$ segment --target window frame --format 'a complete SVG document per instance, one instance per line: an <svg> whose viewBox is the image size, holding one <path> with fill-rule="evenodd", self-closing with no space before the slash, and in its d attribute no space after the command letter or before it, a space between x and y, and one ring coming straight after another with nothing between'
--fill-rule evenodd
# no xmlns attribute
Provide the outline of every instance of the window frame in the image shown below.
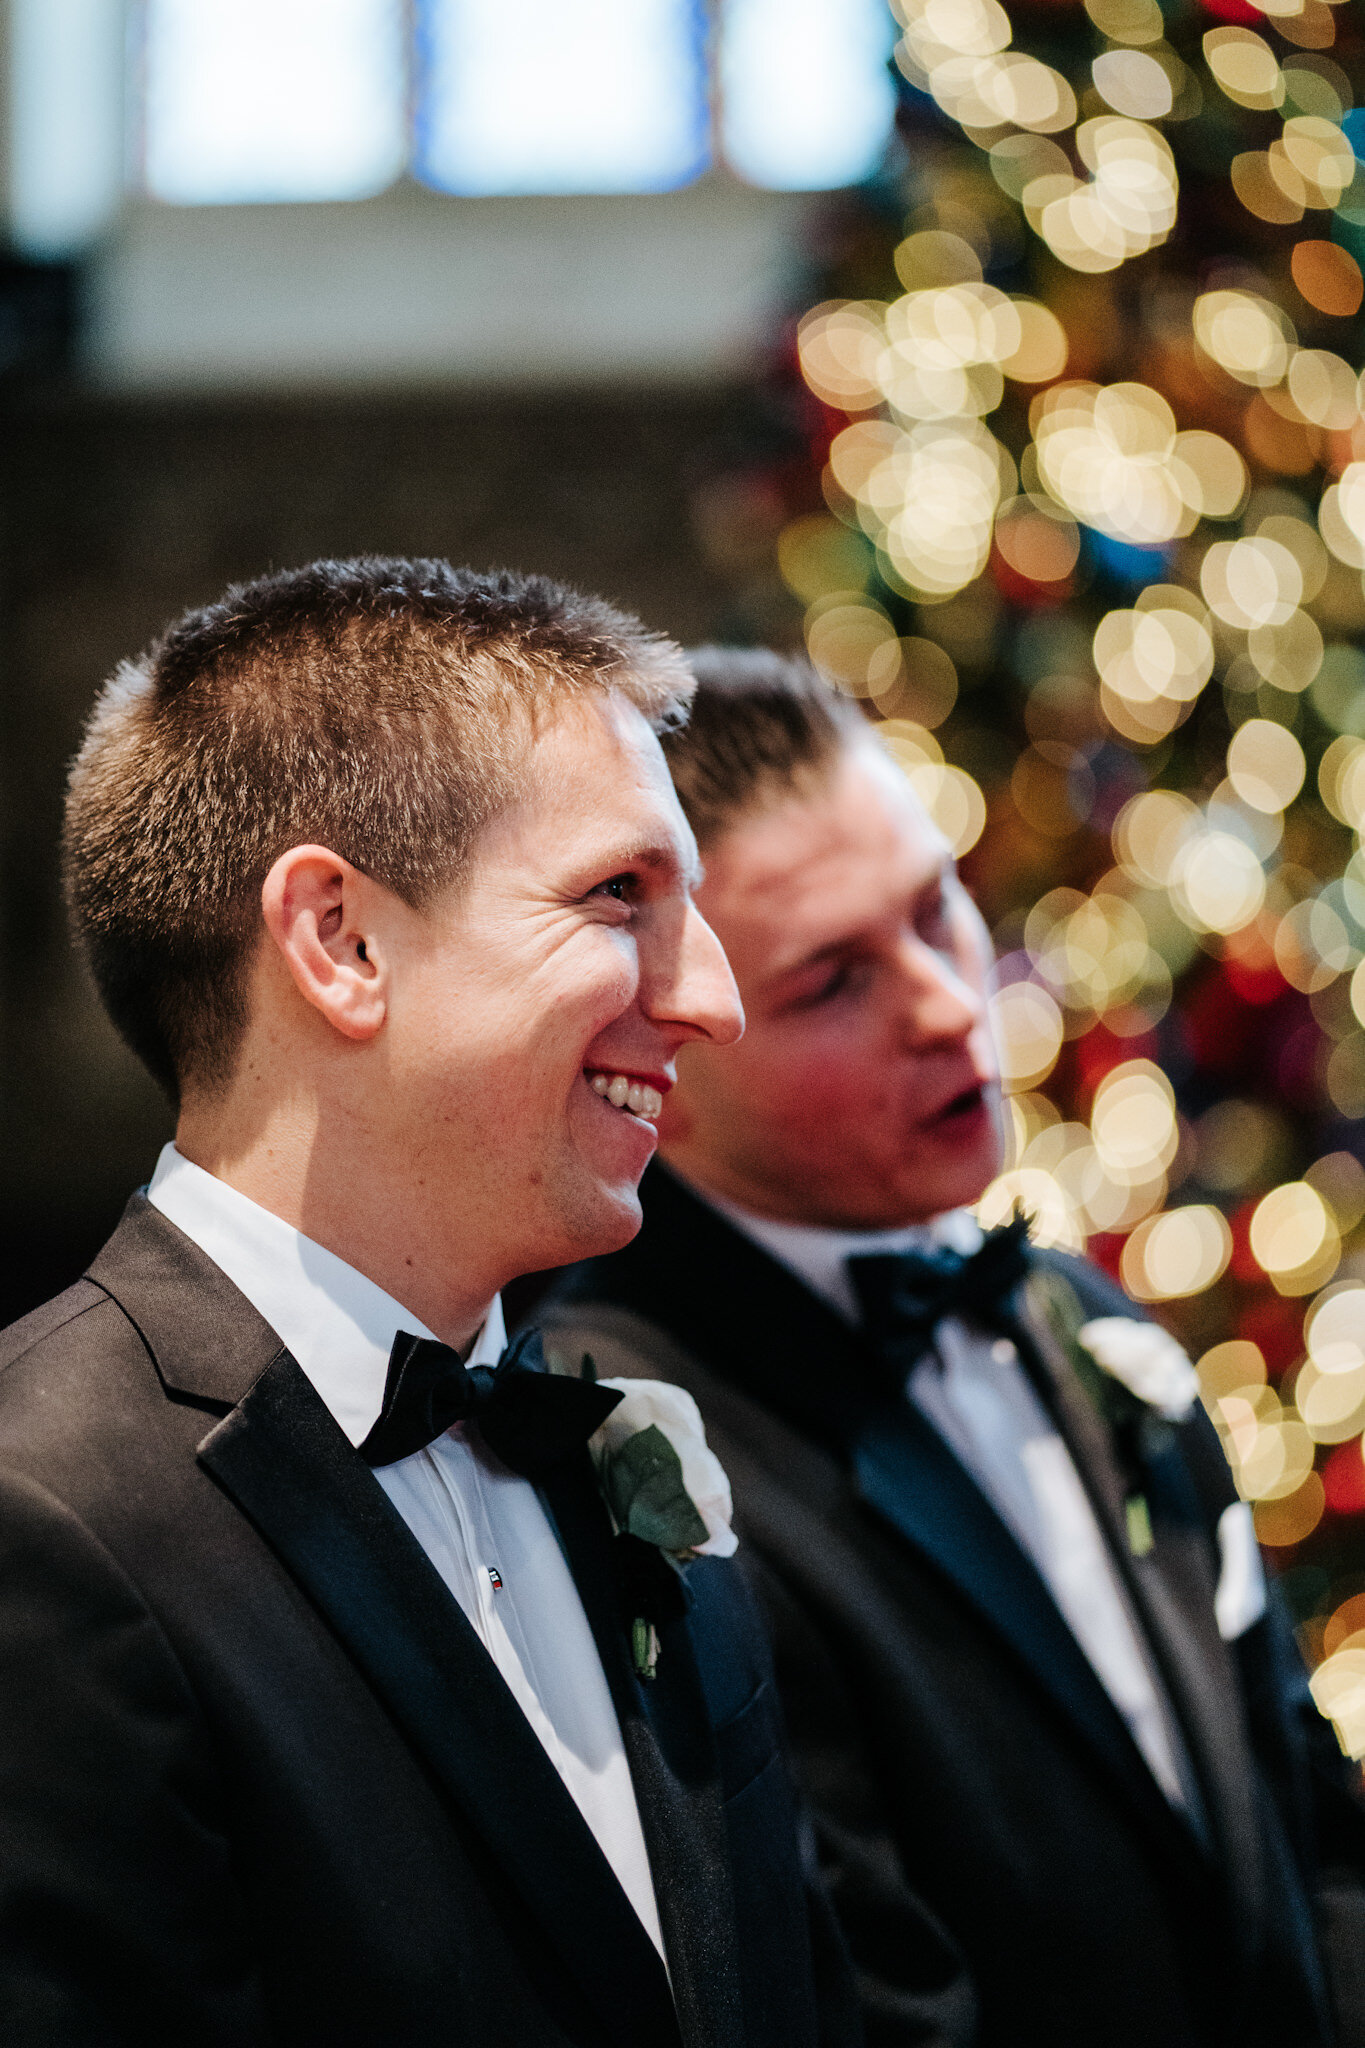
<svg viewBox="0 0 1365 2048"><path fill-rule="evenodd" d="M169 198L152 189L148 166L147 53L151 0L129 0L128 37L125 199L152 206L234 208L264 205L294 207L373 204L409 190L429 194L438 201L543 200L552 202L662 198L703 185L733 186L748 192L811 195L847 186L772 184L748 177L726 159L722 102L721 14L727 0L689 0L697 17L706 155L701 167L690 177L666 184L586 188L513 189L464 192L422 174L422 104L421 77L424 0L396 0L400 19L403 152L401 169L387 184L367 194L189 200ZM887 0L868 0L886 7L888 67L896 19ZM892 142L895 121L888 119L885 146ZM873 175L875 159L863 175Z"/></svg>

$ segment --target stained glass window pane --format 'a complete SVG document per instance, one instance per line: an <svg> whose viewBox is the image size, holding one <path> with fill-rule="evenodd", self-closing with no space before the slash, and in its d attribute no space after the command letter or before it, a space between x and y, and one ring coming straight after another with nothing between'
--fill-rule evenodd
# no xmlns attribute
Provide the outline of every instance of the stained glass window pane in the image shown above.
<svg viewBox="0 0 1365 2048"><path fill-rule="evenodd" d="M778 189L828 189L853 183L873 172L886 148L894 112L894 93L887 67L895 30L887 0L722 0L720 51L721 131L723 153L730 167L753 184Z"/></svg>
<svg viewBox="0 0 1365 2048"><path fill-rule="evenodd" d="M403 12L401 0L147 0L145 16L145 183L155 197L186 204L352 199L380 191L401 172L405 151Z"/></svg>
<svg viewBox="0 0 1365 2048"><path fill-rule="evenodd" d="M417 174L440 188L467 194L626 192L669 189L692 181L708 163L708 131L703 0L419 0Z"/></svg>

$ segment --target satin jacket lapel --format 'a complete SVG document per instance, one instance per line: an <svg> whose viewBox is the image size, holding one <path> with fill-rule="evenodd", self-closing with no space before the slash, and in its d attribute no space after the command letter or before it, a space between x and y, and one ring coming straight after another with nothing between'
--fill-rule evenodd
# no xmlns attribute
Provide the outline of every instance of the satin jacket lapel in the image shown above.
<svg viewBox="0 0 1365 2048"><path fill-rule="evenodd" d="M593 1836L483 1646L425 1554L279 1339L211 1261L145 1201L135 1197L119 1230L90 1268L90 1276L116 1299L140 1331L170 1396L223 1415L198 1445L199 1461L254 1525L313 1604L478 1839L614 2048L678 2041L673 2004L662 1962Z"/></svg>
<svg viewBox="0 0 1365 2048"><path fill-rule="evenodd" d="M670 1994L656 1952L569 1794L457 1603L290 1356L280 1353L242 1401L199 1445L199 1459L259 1529L354 1659L399 1726L476 1831L597 2013L608 2037L634 2048L644 2034L663 2043L676 2036Z"/></svg>
<svg viewBox="0 0 1365 2048"><path fill-rule="evenodd" d="M1044 1376L1042 1387L1059 1429L1069 1444L1116 1563L1142 1619L1190 1754L1221 1859L1243 1904L1243 1929L1261 1925L1265 1892L1260 1828L1254 1801L1255 1770L1249 1761L1249 1743L1237 1674L1213 1618L1213 1583L1210 1576L1206 1600L1182 1601L1163 1570L1159 1549L1135 1559L1128 1540L1124 1483L1102 1424L1062 1357L1055 1338L1038 1317L1028 1316L1025 1322Z"/></svg>
<svg viewBox="0 0 1365 2048"><path fill-rule="evenodd" d="M854 1453L854 1471L861 1494L868 1505L933 1562L1014 1651L1040 1685L1093 1746L1149 1819L1160 1819L1165 1804L1125 1724L1066 1625L1041 1576L975 1484L929 1424L908 1402L864 1436Z"/></svg>
<svg viewBox="0 0 1365 2048"><path fill-rule="evenodd" d="M700 1360L817 1442L831 1448L846 1435L847 1390L865 1382L869 1365L861 1339L823 1301L658 1165L653 1165L643 1188L647 1225L631 1244L608 1260L611 1298L667 1329ZM907 1402L859 1459L858 1485L870 1508L957 1586L1093 1747L1154 1825L1178 1842L1182 1833L1123 1721L1063 1621L1040 1576L980 1491L920 1413Z"/></svg>
<svg viewBox="0 0 1365 2048"><path fill-rule="evenodd" d="M618 1713L651 1866L679 2025L686 2048L742 2048L744 2037L735 1919L719 1766L706 1703L685 1618L663 1624L656 1677L644 1684L637 1680L628 1650L626 1619L618 1603L610 1523L586 1458L558 1473L540 1489L583 1598Z"/></svg>

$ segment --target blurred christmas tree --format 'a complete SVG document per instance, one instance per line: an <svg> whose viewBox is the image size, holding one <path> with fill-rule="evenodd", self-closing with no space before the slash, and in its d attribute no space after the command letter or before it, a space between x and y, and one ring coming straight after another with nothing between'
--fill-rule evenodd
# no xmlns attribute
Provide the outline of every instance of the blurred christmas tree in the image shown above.
<svg viewBox="0 0 1365 2048"><path fill-rule="evenodd" d="M1013 1158L985 1205L993 1217L1021 1199L1045 1241L1088 1247L1185 1337L1262 1538L1279 1557L1323 1705L1354 1755L1365 1754L1365 811L1365 425L1361 379L1365 188L1360 15L1320 0L1037 0L896 0L902 113L895 157L876 184L837 199L823 221L801 312L742 446L696 493L702 535L731 575L737 638L800 637L824 673L862 699L955 845L995 932L1002 961L998 1012L1012 1090Z"/></svg>

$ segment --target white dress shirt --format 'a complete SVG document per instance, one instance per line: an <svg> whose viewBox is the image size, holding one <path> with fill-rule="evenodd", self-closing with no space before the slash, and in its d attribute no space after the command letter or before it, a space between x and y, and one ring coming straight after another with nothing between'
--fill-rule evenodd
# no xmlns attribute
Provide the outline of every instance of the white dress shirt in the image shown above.
<svg viewBox="0 0 1365 2048"><path fill-rule="evenodd" d="M644 1840L618 1721L589 1623L545 1508L531 1483L509 1471L457 1426L428 1447L373 1474L454 1595L545 1749L662 1956L663 1942ZM221 1269L278 1335L352 1444L359 1445L379 1417L393 1340L399 1330L430 1338L433 1333L367 1277L166 1145L149 1188L149 1199ZM496 1364L506 1340L500 1299L495 1296L468 1363Z"/></svg>
<svg viewBox="0 0 1365 2048"><path fill-rule="evenodd" d="M938 1324L934 1349L911 1370L905 1391L964 1466L1040 1573L1070 1630L1124 1720L1163 1793L1174 1806L1186 1808L1191 1779L1181 1736L1145 1639L1066 1442L1057 1431L1008 1339L990 1336L953 1316ZM930 1223L886 1232L848 1232L763 1219L709 1194L701 1197L793 1273L852 1326L862 1318L848 1264L850 1258L944 1246L969 1254L981 1244L980 1227L966 1211L953 1211Z"/></svg>

